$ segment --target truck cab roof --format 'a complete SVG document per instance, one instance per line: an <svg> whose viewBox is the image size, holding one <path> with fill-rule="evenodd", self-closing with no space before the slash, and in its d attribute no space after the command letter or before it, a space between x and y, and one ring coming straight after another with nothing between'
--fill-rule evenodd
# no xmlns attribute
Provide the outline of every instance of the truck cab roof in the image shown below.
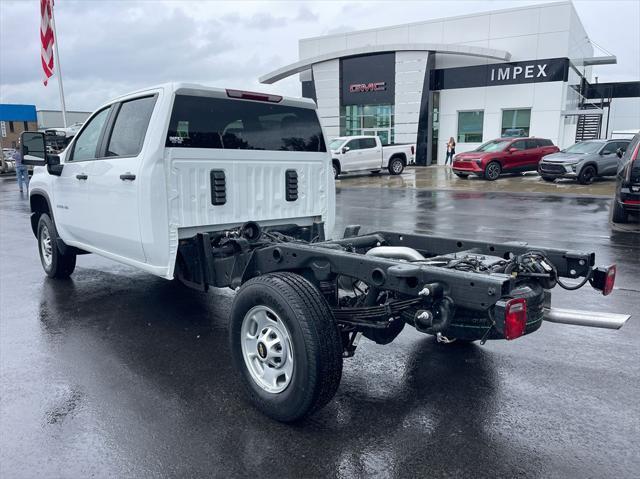
<svg viewBox="0 0 640 479"><path fill-rule="evenodd" d="M306 98L286 97L270 93L248 91L215 87L195 83L183 82L168 82L132 91L112 99L108 102L100 106L102 107L132 97L138 96L142 94L155 92L162 90L169 94L201 95L214 97L239 99L259 101L264 98L271 102L286 105L316 109L315 101Z"/></svg>

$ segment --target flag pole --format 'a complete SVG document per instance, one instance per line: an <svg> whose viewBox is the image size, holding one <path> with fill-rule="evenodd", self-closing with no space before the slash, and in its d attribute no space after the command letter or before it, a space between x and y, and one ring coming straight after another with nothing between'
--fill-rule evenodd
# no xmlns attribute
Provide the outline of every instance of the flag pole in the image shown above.
<svg viewBox="0 0 640 479"><path fill-rule="evenodd" d="M60 63L60 58L58 48L58 40L57 33L55 25L54 14L53 2L51 2L51 24L53 32L54 40L54 61L57 67L57 75L59 90L62 111L63 125L66 129L67 125L67 119L62 78L62 73Z"/></svg>

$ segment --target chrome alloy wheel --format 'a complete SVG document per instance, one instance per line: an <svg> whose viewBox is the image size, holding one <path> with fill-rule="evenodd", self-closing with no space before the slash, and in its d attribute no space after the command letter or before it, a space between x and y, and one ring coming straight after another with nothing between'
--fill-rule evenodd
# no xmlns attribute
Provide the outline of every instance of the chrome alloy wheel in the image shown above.
<svg viewBox="0 0 640 479"><path fill-rule="evenodd" d="M285 325L275 312L266 306L258 305L249 310L244 317L241 329L241 342L243 358L252 378L258 386L270 393L279 393L285 390L290 383L293 373L293 351L290 336Z"/></svg>
<svg viewBox="0 0 640 479"><path fill-rule="evenodd" d="M398 160L395 160L392 164L392 169L394 173L399 174L402 172L403 168L403 166L402 161Z"/></svg>
<svg viewBox="0 0 640 479"><path fill-rule="evenodd" d="M53 256L51 235L50 234L47 226L42 226L40 233L40 246L42 257L46 267L50 267L52 263Z"/></svg>
<svg viewBox="0 0 640 479"><path fill-rule="evenodd" d="M489 179L497 179L500 175L500 169L499 165L493 162L487 166L487 172L486 174Z"/></svg>

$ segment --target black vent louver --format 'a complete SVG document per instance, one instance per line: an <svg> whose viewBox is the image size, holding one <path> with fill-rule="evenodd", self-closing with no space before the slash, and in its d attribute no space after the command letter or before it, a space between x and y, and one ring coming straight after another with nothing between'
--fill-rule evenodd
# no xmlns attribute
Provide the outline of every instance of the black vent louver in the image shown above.
<svg viewBox="0 0 640 479"><path fill-rule="evenodd" d="M286 178L286 201L296 201L298 198L298 175L296 170L289 169L291 170L286 170L285 176Z"/></svg>
<svg viewBox="0 0 640 479"><path fill-rule="evenodd" d="M225 174L223 170L211 170L210 174L211 190L211 203L214 205L224 205L226 202L226 179Z"/></svg>

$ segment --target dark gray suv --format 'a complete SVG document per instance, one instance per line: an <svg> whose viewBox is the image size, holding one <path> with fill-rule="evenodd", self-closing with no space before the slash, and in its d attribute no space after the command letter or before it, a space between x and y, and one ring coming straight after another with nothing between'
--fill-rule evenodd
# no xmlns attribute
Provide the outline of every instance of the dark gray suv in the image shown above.
<svg viewBox="0 0 640 479"><path fill-rule="evenodd" d="M577 143L559 152L543 157L538 166L538 171L543 180L552 182L557 178L570 178L577 179L580 184L587 184L591 182L597 177L616 175L621 157L631 140L621 139L619 140L588 140Z"/></svg>

